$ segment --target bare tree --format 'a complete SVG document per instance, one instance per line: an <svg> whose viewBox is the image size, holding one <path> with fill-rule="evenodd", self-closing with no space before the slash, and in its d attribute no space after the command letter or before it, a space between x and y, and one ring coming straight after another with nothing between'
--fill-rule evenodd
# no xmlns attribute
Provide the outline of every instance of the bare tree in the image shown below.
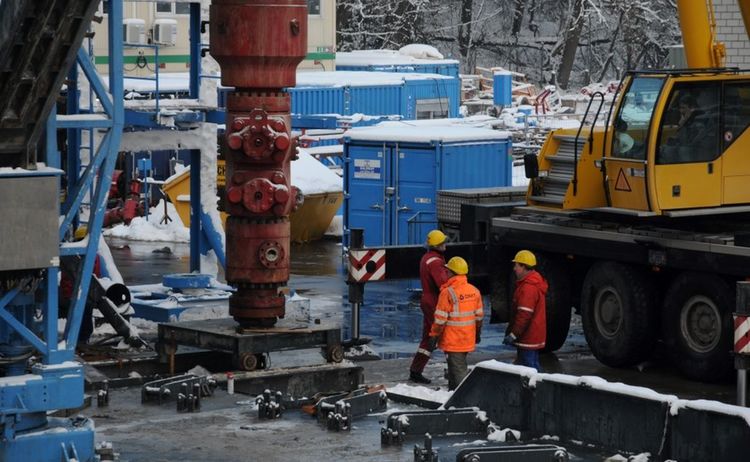
<svg viewBox="0 0 750 462"><path fill-rule="evenodd" d="M433 44L445 54L460 59L463 70L472 71L476 64L489 67L502 66L527 74L531 79L541 82L556 80L561 87L585 84L592 78L600 81L619 77L624 70L636 67L659 67L665 65L666 47L679 42L679 31L674 0L510 0L337 0L338 46L339 50L395 48L414 42Z"/></svg>

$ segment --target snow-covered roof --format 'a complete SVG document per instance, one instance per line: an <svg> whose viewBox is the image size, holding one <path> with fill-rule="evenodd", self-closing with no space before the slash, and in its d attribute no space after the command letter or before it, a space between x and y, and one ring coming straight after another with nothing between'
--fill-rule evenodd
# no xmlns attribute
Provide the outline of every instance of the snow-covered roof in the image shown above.
<svg viewBox="0 0 750 462"><path fill-rule="evenodd" d="M431 64L441 64L458 65L460 61L452 59L421 59L408 55L402 54L395 50L359 50L350 52L336 52L336 64L343 66L367 66L371 65L376 66L401 66Z"/></svg>
<svg viewBox="0 0 750 462"><path fill-rule="evenodd" d="M373 126L350 129L345 133L345 137L354 140L379 141L421 142L428 143L433 141L448 142L481 141L507 140L512 136L509 132L489 129L481 126L476 126L476 122L468 121L461 119L434 119L432 120L404 121L393 121L383 122Z"/></svg>
<svg viewBox="0 0 750 462"><path fill-rule="evenodd" d="M411 80L439 80L454 79L454 77L446 76L435 74L413 73L371 72L349 71L334 71L330 72L310 71L297 72L297 80L296 87L319 87L370 86L401 85L406 81Z"/></svg>

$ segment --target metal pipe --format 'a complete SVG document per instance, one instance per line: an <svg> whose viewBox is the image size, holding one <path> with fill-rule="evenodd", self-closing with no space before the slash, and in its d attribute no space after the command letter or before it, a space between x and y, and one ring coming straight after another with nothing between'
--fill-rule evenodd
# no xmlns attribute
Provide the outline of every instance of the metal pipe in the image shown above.
<svg viewBox="0 0 750 462"><path fill-rule="evenodd" d="M739 369L737 372L737 406L747 407L747 369Z"/></svg>

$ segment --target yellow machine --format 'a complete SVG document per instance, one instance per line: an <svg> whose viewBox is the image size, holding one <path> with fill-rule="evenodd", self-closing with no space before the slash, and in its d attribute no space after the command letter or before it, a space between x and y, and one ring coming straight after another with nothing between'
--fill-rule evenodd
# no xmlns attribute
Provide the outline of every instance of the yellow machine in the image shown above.
<svg viewBox="0 0 750 462"><path fill-rule="evenodd" d="M577 130L556 130L545 142L538 159L528 158L527 173L531 178L527 199L529 204L561 209L591 209L638 216L680 216L750 211L750 156L750 134L746 129L750 124L750 73L723 67L724 45L715 41L713 13L710 1L682 0L677 2L689 70L661 71L631 71L626 74L609 113L596 113L591 125ZM740 0L739 4L746 26L750 17L750 0Z"/></svg>

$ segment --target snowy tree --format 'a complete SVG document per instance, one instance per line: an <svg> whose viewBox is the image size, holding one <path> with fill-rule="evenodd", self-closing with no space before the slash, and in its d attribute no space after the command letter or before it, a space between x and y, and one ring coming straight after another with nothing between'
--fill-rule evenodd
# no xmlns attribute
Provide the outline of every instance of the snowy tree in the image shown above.
<svg viewBox="0 0 750 462"><path fill-rule="evenodd" d="M396 49L409 43L425 43L435 45L446 55L461 60L462 72L473 72L476 65L487 67L500 66L527 74L532 80L542 83L554 83L563 87L619 78L625 70L637 68L662 67L666 64L667 47L681 42L674 0L503 0L341 0L337 3L338 25L338 46L340 50L389 48Z"/></svg>

